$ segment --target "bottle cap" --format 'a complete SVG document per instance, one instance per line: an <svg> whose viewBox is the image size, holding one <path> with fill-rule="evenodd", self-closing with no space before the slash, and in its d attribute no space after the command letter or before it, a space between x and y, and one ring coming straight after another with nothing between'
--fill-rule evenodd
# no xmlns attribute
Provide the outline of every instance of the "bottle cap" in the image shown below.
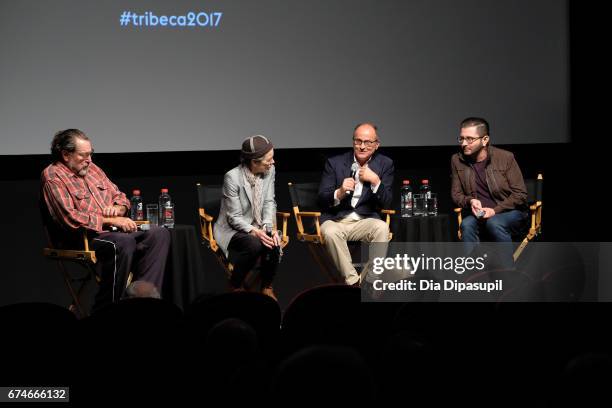
<svg viewBox="0 0 612 408"><path fill-rule="evenodd" d="M410 184L409 180L403 180L403 185L409 185Z"/></svg>
<svg viewBox="0 0 612 408"><path fill-rule="evenodd" d="M166 188L162 188L161 191L161 193L168 193L168 189Z"/></svg>
<svg viewBox="0 0 612 408"><path fill-rule="evenodd" d="M133 191L133 195L136 196L140 196L141 192L140 190L136 189L134 190Z"/></svg>

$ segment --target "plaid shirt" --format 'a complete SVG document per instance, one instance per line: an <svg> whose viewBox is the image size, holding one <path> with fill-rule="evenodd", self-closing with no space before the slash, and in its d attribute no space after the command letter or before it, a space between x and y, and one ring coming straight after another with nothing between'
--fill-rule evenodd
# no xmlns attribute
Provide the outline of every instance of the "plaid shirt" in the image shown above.
<svg viewBox="0 0 612 408"><path fill-rule="evenodd" d="M103 208L113 205L124 205L128 210L131 206L125 194L120 191L116 185L111 182L103 171L91 162L87 175L83 177L78 176L64 164L59 161L48 166L41 174L41 180L44 200L53 219L60 224L70 229L75 229L83 228L98 232L103 231L103 217L102 212Z"/></svg>

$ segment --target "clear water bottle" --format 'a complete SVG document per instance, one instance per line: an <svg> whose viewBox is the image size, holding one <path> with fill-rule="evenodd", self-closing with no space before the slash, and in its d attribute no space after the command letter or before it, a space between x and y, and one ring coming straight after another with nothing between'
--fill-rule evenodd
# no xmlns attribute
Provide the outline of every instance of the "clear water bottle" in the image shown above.
<svg viewBox="0 0 612 408"><path fill-rule="evenodd" d="M134 189L130 200L131 206L131 219L135 221L144 221L144 216L143 203L140 190Z"/></svg>
<svg viewBox="0 0 612 408"><path fill-rule="evenodd" d="M162 188L161 193L159 197L159 211L160 215L159 224L167 228L174 228L175 221L174 204L172 201L167 188Z"/></svg>
<svg viewBox="0 0 612 408"><path fill-rule="evenodd" d="M423 216L427 216L430 215L429 212L428 203L430 203L431 197L431 189L429 185L429 180L424 178L421 182L420 191L418 192L422 195L423 201Z"/></svg>
<svg viewBox="0 0 612 408"><path fill-rule="evenodd" d="M401 217L413 217L413 195L409 180L403 180L400 194L401 208Z"/></svg>
<svg viewBox="0 0 612 408"><path fill-rule="evenodd" d="M429 193L430 197L430 198L426 200L428 213L429 216L436 216L438 215L438 211L437 194L432 192Z"/></svg>

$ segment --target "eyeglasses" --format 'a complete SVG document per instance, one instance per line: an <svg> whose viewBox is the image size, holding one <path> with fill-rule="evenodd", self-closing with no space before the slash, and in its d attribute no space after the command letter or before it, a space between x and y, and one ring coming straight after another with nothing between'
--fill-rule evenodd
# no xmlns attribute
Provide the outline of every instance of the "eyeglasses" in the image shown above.
<svg viewBox="0 0 612 408"><path fill-rule="evenodd" d="M365 145L366 148L370 148L379 142L378 140L374 140L374 141L369 140L353 139L353 142L354 146L361 146L362 144Z"/></svg>
<svg viewBox="0 0 612 408"><path fill-rule="evenodd" d="M94 153L93 151L89 152L74 152L79 158L83 159L92 158Z"/></svg>
<svg viewBox="0 0 612 408"><path fill-rule="evenodd" d="M479 137L459 137L458 136L457 141L461 145L464 141L468 143L466 144L471 144L477 140L482 138L485 136L481 136Z"/></svg>

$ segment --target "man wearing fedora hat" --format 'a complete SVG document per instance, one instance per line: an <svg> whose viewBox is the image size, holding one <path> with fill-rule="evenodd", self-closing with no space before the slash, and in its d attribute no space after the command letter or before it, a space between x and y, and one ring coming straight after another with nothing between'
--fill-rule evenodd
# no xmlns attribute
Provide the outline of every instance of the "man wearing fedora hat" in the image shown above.
<svg viewBox="0 0 612 408"><path fill-rule="evenodd" d="M277 249L280 245L280 239L275 231L269 237L265 230L266 226L273 226L276 214L274 152L273 145L267 137L260 135L255 135L244 140L241 149L241 164L226 173L223 185L223 194L219 216L214 229L214 236L222 250L234 267L230 281L231 288L241 291L246 274L255 266L257 259L261 256L261 292L277 300L271 286L279 260Z"/></svg>

